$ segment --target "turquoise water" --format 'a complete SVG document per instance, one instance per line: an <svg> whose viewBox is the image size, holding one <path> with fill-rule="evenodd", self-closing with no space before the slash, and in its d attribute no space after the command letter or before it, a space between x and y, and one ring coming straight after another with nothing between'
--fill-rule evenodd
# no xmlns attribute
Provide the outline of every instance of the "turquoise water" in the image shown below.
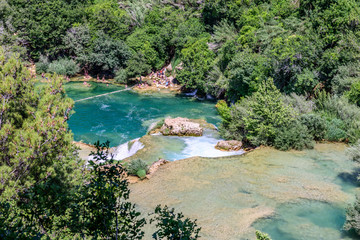
<svg viewBox="0 0 360 240"><path fill-rule="evenodd" d="M172 95L156 94L147 95L143 94L138 94L133 91L125 91L75 103L75 113L71 117L68 123L74 135L75 141L82 141L86 143L93 143L98 140L103 141L109 140L112 146L117 146L130 140L143 136L147 131L151 123L155 122L159 119L169 116L174 117L200 118L204 119L210 123L218 124L220 119L216 111L214 102L204 102L198 101L192 98L176 97ZM92 87L86 87L81 82L77 83L74 82L65 84L65 88L68 96L76 100L122 89L122 87L97 83L91 83Z"/></svg>

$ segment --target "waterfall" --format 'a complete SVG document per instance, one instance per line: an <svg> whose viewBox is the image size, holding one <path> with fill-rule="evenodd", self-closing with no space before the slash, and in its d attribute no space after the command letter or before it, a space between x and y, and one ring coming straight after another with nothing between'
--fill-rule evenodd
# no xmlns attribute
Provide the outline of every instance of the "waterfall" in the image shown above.
<svg viewBox="0 0 360 240"><path fill-rule="evenodd" d="M190 93L186 93L183 95L188 96L195 96L197 92L197 89L192 92Z"/></svg>
<svg viewBox="0 0 360 240"><path fill-rule="evenodd" d="M113 152L114 158L114 160L122 160L129 157L133 155L139 150L145 147L144 146L139 140L140 139L136 139L126 143L119 145L121 146L116 147L115 151Z"/></svg>

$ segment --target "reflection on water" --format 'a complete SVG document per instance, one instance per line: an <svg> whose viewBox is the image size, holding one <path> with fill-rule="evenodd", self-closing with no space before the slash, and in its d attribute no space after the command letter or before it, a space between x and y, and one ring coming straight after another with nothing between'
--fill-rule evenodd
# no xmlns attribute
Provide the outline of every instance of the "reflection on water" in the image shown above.
<svg viewBox="0 0 360 240"><path fill-rule="evenodd" d="M356 186L339 178L340 174L351 174L355 164L344 155L344 145L338 144L319 144L316 149L299 152L282 152L269 148L263 148L242 156L236 156L216 158L201 158L197 157L173 162L163 167L149 180L131 185L131 200L137 203L143 212L149 212L158 204L162 203L182 211L187 216L198 219L204 239L254 239L255 228L269 233L275 239L324 239L329 240L352 239L342 235L341 230L345 215L345 207L354 200Z"/></svg>
<svg viewBox="0 0 360 240"><path fill-rule="evenodd" d="M202 118L206 120L210 123L216 124L220 121L213 103L209 102L202 102L188 98L175 97L172 95L156 94L158 95L140 95L131 91L126 91L108 95L101 97L75 103L75 114L69 119L69 125L74 134L75 141L83 140L86 143L94 143L96 140L105 141L109 139L111 146L117 146L130 140L143 136L146 132L151 123L157 119L169 116L175 117ZM122 89L121 87L96 83L91 83L92 87L87 87L80 83L73 82L64 85L69 97L77 100L92 96Z"/></svg>

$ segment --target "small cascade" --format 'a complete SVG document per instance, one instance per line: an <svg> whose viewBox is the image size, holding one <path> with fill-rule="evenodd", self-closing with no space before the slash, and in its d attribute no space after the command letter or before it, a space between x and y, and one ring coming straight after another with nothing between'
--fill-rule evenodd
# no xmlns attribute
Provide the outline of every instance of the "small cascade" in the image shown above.
<svg viewBox="0 0 360 240"><path fill-rule="evenodd" d="M145 147L144 146L139 140L140 139L136 139L131 141L120 145L121 146L116 147L114 153L113 152L114 160L122 160L129 157L133 155L139 150Z"/></svg>
<svg viewBox="0 0 360 240"><path fill-rule="evenodd" d="M192 92L190 93L186 93L183 95L188 96L192 96L192 97L196 95L197 91L197 89Z"/></svg>

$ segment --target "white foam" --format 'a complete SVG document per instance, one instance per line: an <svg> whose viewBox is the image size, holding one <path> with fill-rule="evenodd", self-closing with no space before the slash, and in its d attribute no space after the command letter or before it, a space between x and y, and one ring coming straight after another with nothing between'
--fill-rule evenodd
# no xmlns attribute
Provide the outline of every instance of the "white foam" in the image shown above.
<svg viewBox="0 0 360 240"><path fill-rule="evenodd" d="M131 145L129 148L129 142L124 143L117 147L116 148L113 154L114 160L122 160L129 157L133 155L139 150L145 147L144 146L139 140L140 139L136 139L136 140L129 141L133 143Z"/></svg>

